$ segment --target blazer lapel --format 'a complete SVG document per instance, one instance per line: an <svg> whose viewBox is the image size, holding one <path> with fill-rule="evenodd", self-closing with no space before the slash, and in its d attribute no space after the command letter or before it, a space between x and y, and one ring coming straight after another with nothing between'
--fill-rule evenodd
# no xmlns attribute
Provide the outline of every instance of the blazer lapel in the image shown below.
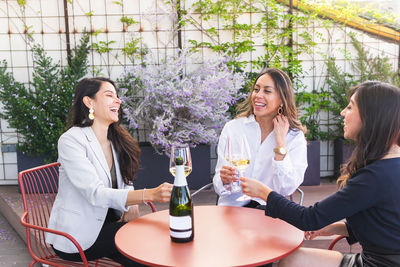
<svg viewBox="0 0 400 267"><path fill-rule="evenodd" d="M120 170L120 168L117 155L113 145L111 142L111 146L113 155L113 159L114 165L116 172L117 182L118 188L124 188L123 183L122 176Z"/></svg>
<svg viewBox="0 0 400 267"><path fill-rule="evenodd" d="M108 165L105 156L97 139L91 127L84 127L86 128L82 128L89 142L89 144L101 166L105 172L108 178L109 184L110 186L111 184L111 176L109 168L108 170Z"/></svg>

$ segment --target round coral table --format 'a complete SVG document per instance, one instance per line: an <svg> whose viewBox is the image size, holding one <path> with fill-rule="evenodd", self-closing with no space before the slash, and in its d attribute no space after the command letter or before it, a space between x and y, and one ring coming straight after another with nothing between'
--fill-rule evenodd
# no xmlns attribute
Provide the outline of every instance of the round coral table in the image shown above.
<svg viewBox="0 0 400 267"><path fill-rule="evenodd" d="M256 209L239 207L207 206L194 206L194 241L186 243L175 243L170 240L169 229L169 211L165 210L145 215L125 224L117 233L115 237L115 243L120 252L132 260L151 266L174 266L191 267L197 266L201 267L218 266L256 266L276 261L287 256L300 247L303 242L304 233L300 230L281 220L265 216L264 211Z"/></svg>

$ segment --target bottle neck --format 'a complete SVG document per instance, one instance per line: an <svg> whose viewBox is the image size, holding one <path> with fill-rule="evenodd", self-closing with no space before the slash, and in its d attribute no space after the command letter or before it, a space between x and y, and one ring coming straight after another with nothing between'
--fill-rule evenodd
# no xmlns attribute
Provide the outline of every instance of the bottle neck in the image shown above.
<svg viewBox="0 0 400 267"><path fill-rule="evenodd" d="M174 186L186 186L187 184L187 182L184 170L184 166L182 165L177 165L176 168L176 170L174 182Z"/></svg>

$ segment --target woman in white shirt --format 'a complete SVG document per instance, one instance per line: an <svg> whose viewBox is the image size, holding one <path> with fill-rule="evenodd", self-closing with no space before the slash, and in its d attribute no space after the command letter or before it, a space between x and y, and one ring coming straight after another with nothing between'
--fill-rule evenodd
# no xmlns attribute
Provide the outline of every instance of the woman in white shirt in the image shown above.
<svg viewBox="0 0 400 267"><path fill-rule="evenodd" d="M297 119L297 110L295 103L293 88L290 79L286 73L276 68L266 68L259 74L248 97L238 108L238 114L236 118L225 124L220 136L218 146L218 159L213 180L215 192L219 195L218 205L254 207L266 204L263 199L237 200L243 195L241 191L228 194L222 194L227 191L225 185L238 181L237 171L227 161L224 157L224 151L228 138L233 142L245 134L249 145L251 159L250 163L243 176L253 178L260 181L282 195L291 195L302 182L307 165L307 151L304 133L305 129Z"/></svg>

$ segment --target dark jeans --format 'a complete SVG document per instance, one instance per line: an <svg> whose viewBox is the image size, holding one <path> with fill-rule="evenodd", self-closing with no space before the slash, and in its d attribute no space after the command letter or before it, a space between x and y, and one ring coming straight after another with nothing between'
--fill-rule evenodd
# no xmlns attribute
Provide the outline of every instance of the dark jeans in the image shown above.
<svg viewBox="0 0 400 267"><path fill-rule="evenodd" d="M109 221L111 208L108 213L107 218L100 232L98 237L95 242L91 247L84 251L86 257L89 261L98 259L104 257L110 258L126 267L146 266L129 259L120 253L116 247L114 240L115 235L118 230L126 223L122 222L118 222L113 219ZM78 253L65 253L61 251L57 250L53 248L55 252L60 258L71 261L83 261ZM131 241L134 242L134 237Z"/></svg>

